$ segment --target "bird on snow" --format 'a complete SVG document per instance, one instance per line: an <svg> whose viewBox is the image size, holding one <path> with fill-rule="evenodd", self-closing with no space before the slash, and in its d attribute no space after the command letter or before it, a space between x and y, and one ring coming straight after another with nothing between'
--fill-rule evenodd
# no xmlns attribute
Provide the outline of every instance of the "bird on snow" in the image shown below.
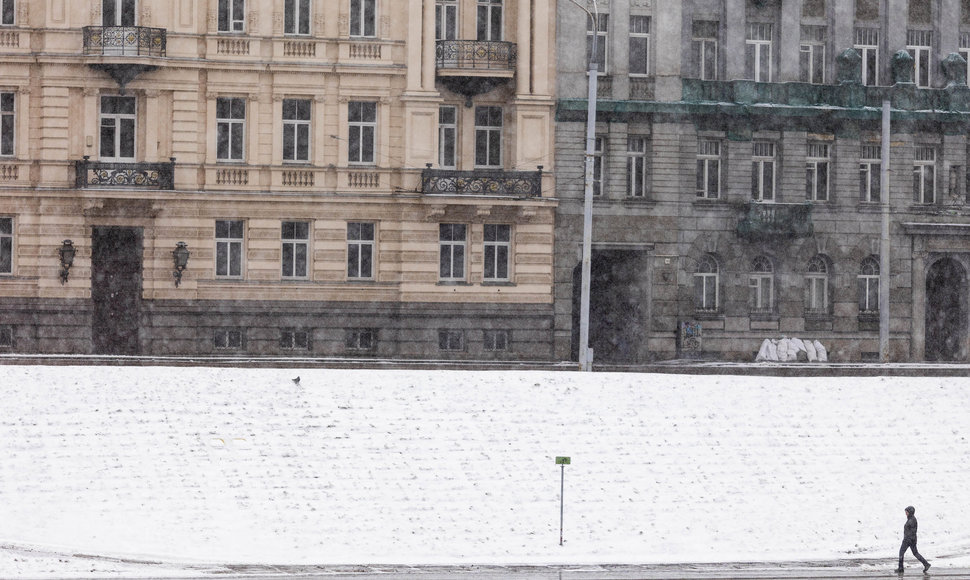
<svg viewBox="0 0 970 580"><path fill-rule="evenodd" d="M297 377L292 379L293 383L298 385L300 382L300 378L298 375Z"/></svg>

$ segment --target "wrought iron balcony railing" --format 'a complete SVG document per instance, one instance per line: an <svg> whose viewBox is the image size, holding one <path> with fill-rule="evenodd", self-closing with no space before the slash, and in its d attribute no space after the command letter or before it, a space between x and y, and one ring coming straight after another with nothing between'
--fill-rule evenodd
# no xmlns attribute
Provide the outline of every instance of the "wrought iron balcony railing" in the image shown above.
<svg viewBox="0 0 970 580"><path fill-rule="evenodd" d="M438 69L487 70L514 71L517 57L517 45L511 42L499 41L457 40L438 40L436 44L436 65Z"/></svg>
<svg viewBox="0 0 970 580"><path fill-rule="evenodd" d="M167 40L166 29L135 26L88 26L83 28L83 54L88 55L108 55L165 57Z"/></svg>
<svg viewBox="0 0 970 580"><path fill-rule="evenodd" d="M86 155L83 159L75 162L75 187L80 188L133 188L167 190L174 190L174 174L175 158L171 158L170 162L151 163L129 162L109 162L91 161Z"/></svg>
<svg viewBox="0 0 970 580"><path fill-rule="evenodd" d="M744 215L738 223L737 232L739 237L749 240L761 240L775 238L785 238L804 237L812 235L814 230L811 215L812 205L808 203L792 204L784 204L751 202L744 205Z"/></svg>
<svg viewBox="0 0 970 580"><path fill-rule="evenodd" d="M422 173L422 192L426 194L446 194L469 195L527 197L541 197L541 165L538 171L531 172L523 171L488 170L458 171L427 168Z"/></svg>

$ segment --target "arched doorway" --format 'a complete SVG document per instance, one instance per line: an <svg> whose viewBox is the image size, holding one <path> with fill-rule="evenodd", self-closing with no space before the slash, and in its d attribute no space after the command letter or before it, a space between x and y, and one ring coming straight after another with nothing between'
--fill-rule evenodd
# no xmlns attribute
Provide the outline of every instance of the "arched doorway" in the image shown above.
<svg viewBox="0 0 970 580"><path fill-rule="evenodd" d="M645 352L646 322L648 306L645 302L646 268L643 252L628 250L594 250L591 254L589 347L594 350L594 362L633 363L641 361ZM578 361L580 321L581 266L576 266L573 277L572 359Z"/></svg>
<svg viewBox="0 0 970 580"><path fill-rule="evenodd" d="M967 277L965 268L953 258L945 257L933 263L927 271L926 280L925 345L925 359L929 361L950 361L967 360L967 325L968 309Z"/></svg>

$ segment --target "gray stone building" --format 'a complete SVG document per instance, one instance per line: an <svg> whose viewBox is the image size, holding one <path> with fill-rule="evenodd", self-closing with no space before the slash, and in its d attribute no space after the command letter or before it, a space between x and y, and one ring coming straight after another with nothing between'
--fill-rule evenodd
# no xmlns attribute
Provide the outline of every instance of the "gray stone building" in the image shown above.
<svg viewBox="0 0 970 580"><path fill-rule="evenodd" d="M970 199L967 131L970 120L966 57L970 48L970 3L945 0L599 0L597 26L575 2L558 2L557 197L555 340L557 357L577 357L578 340L588 54L596 42L599 65L592 241L590 346L597 362L633 363L682 356L750 360L765 338L794 336L822 341L832 360L874 360L878 355L881 211L881 103L891 101L890 202L890 357L895 361L967 360L970 350L968 273L970 269Z"/></svg>

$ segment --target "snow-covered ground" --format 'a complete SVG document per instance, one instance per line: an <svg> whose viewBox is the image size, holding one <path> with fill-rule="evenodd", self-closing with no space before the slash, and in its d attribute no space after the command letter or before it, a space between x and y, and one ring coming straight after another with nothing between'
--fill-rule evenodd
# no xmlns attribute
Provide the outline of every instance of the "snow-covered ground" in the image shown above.
<svg viewBox="0 0 970 580"><path fill-rule="evenodd" d="M137 559L177 564L260 563L299 564L624 563L810 560L895 557L908 504L917 506L921 551L937 567L970 565L970 378L797 378L555 372L495 372L192 368L0 366L0 577L138 575ZM555 456L571 456L565 471L565 544L559 546L560 472ZM150 575L179 575L183 569L151 566ZM74 554L101 555L115 560L78 559Z"/></svg>

